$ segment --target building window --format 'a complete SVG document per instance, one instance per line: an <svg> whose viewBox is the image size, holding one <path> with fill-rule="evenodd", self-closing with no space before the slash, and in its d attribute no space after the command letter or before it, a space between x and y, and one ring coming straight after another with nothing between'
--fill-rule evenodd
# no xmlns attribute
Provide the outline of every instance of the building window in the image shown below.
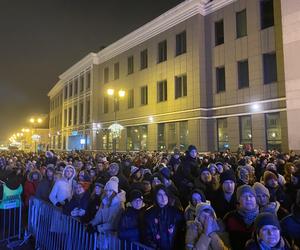
<svg viewBox="0 0 300 250"><path fill-rule="evenodd" d="M148 88L147 86L143 86L142 88L141 86L141 105L147 105L148 103Z"/></svg>
<svg viewBox="0 0 300 250"><path fill-rule="evenodd" d="M86 89L89 90L91 85L91 74L89 70L86 74L86 76L87 84Z"/></svg>
<svg viewBox="0 0 300 250"><path fill-rule="evenodd" d="M108 98L106 95L103 100L103 109L104 113L108 113L109 107Z"/></svg>
<svg viewBox="0 0 300 250"><path fill-rule="evenodd" d="M263 70L264 80L264 84L267 84L272 83L277 81L277 67L276 54L274 53L265 53L267 54L263 54Z"/></svg>
<svg viewBox="0 0 300 250"><path fill-rule="evenodd" d="M146 49L142 51L141 50L140 57L140 68L141 70L147 68L148 66L148 56L147 49Z"/></svg>
<svg viewBox="0 0 300 250"><path fill-rule="evenodd" d="M216 87L217 93L221 92L226 90L225 73L225 67L220 67L216 68Z"/></svg>
<svg viewBox="0 0 300 250"><path fill-rule="evenodd" d="M261 26L261 29L264 29L269 27L274 26L274 15L273 0L261 0L260 5Z"/></svg>
<svg viewBox="0 0 300 250"><path fill-rule="evenodd" d="M177 146L177 136L176 123L168 123L167 126L168 126L167 131L168 131L167 136L168 142L167 146L168 145L167 149L171 151Z"/></svg>
<svg viewBox="0 0 300 250"><path fill-rule="evenodd" d="M64 112L64 127L68 126L67 125L67 109L65 109Z"/></svg>
<svg viewBox="0 0 300 250"><path fill-rule="evenodd" d="M188 122L186 121L181 121L183 122L179 122L179 147L181 151L186 150L189 144L188 137Z"/></svg>
<svg viewBox="0 0 300 250"><path fill-rule="evenodd" d="M135 57L131 56L129 57L128 58L128 75L133 73L134 71L134 58Z"/></svg>
<svg viewBox="0 0 300 250"><path fill-rule="evenodd" d="M83 115L84 111L83 113L83 107L84 107L83 103L80 103L79 106L79 124L83 124L84 119L82 118L84 118Z"/></svg>
<svg viewBox="0 0 300 250"><path fill-rule="evenodd" d="M245 61L239 61L238 64L238 88L240 89L244 88L249 87L249 75L248 64L248 60L243 60Z"/></svg>
<svg viewBox="0 0 300 250"><path fill-rule="evenodd" d="M82 73L80 76L80 92L83 92L84 90L84 76Z"/></svg>
<svg viewBox="0 0 300 250"><path fill-rule="evenodd" d="M77 105L75 105L73 111L74 125L77 125L77 121L78 123L77 118L77 112L78 112L77 108L78 110Z"/></svg>
<svg viewBox="0 0 300 250"><path fill-rule="evenodd" d="M89 99L87 100L86 101L86 122L90 122L91 115L90 114L90 99Z"/></svg>
<svg viewBox="0 0 300 250"><path fill-rule="evenodd" d="M187 96L187 77L186 75L182 75L180 76L176 76L175 79L175 99L182 97Z"/></svg>
<svg viewBox="0 0 300 250"><path fill-rule="evenodd" d="M109 79L109 68L107 67L105 68L104 69L104 83L108 83Z"/></svg>
<svg viewBox="0 0 300 250"><path fill-rule="evenodd" d="M270 150L276 150L281 151L282 141L281 131L280 114L278 113L272 113L270 114L265 114L266 127L266 131L267 135L266 134L267 144L267 149Z"/></svg>
<svg viewBox="0 0 300 250"><path fill-rule="evenodd" d="M228 133L227 122L227 118L220 118L222 119L217 119L217 123L218 143L218 151L222 151L228 148L229 148L229 140Z"/></svg>
<svg viewBox="0 0 300 250"><path fill-rule="evenodd" d="M156 126L158 126L157 129L157 136L158 146L158 150L164 150L166 149L165 132L165 124L163 123L161 123Z"/></svg>
<svg viewBox="0 0 300 250"><path fill-rule="evenodd" d="M128 92L128 108L131 109L129 108L134 108L134 89L130 89Z"/></svg>
<svg viewBox="0 0 300 250"><path fill-rule="evenodd" d="M224 29L223 20L221 20L216 22L215 23L215 44L216 46L224 43Z"/></svg>
<svg viewBox="0 0 300 250"><path fill-rule="evenodd" d="M244 146L247 145L252 145L252 121L251 116L242 116L240 117L239 118L240 139L240 144Z"/></svg>
<svg viewBox="0 0 300 250"><path fill-rule="evenodd" d="M158 63L162 62L167 60L167 40L165 40L161 42L158 45Z"/></svg>
<svg viewBox="0 0 300 250"><path fill-rule="evenodd" d="M65 86L64 89L64 99L67 99L68 97L68 86Z"/></svg>
<svg viewBox="0 0 300 250"><path fill-rule="evenodd" d="M71 126L72 124L72 109L70 106L68 114L68 126Z"/></svg>
<svg viewBox="0 0 300 250"><path fill-rule="evenodd" d="M127 150L134 151L146 150L147 148L148 129L146 125L141 125L143 126L138 126L128 127L127 130Z"/></svg>
<svg viewBox="0 0 300 250"><path fill-rule="evenodd" d="M115 63L114 66L114 80L120 79L119 78L119 63Z"/></svg>
<svg viewBox="0 0 300 250"><path fill-rule="evenodd" d="M186 53L186 31L185 31L181 32L182 33L176 35L176 56Z"/></svg>
<svg viewBox="0 0 300 250"><path fill-rule="evenodd" d="M247 20L246 9L245 9L241 11L236 13L236 34L237 38L243 37L247 35Z"/></svg>
<svg viewBox="0 0 300 250"><path fill-rule="evenodd" d="M73 93L73 86L72 81L69 85L69 97L72 97Z"/></svg>
<svg viewBox="0 0 300 250"><path fill-rule="evenodd" d="M78 93L78 80L76 77L74 80L74 95L77 95Z"/></svg>
<svg viewBox="0 0 300 250"><path fill-rule="evenodd" d="M167 100L167 80L164 80L157 83L157 102L162 102Z"/></svg>
<svg viewBox="0 0 300 250"><path fill-rule="evenodd" d="M120 108L119 102L120 104L120 99L118 98L117 97L114 101L114 110L115 112L119 111L119 106Z"/></svg>

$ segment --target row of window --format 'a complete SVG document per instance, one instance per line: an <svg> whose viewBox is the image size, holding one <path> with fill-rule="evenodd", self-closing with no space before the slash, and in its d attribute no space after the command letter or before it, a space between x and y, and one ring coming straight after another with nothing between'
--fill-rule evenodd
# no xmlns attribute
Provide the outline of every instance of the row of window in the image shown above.
<svg viewBox="0 0 300 250"><path fill-rule="evenodd" d="M175 79L175 91L174 95L176 99L187 96L187 77L185 73L184 75L176 76ZM167 101L168 97L167 84L167 80L163 80L158 82L157 83L157 100L158 104L160 102ZM140 89L140 105L147 105L148 103L148 86L142 86ZM134 94L134 89L131 89L127 91L127 100L128 104L127 105L128 109L134 108L135 104L134 99L135 101ZM103 104L103 112L108 114L109 110L109 97L105 96L104 95ZM119 111L119 99L117 99L114 103L114 111Z"/></svg>
<svg viewBox="0 0 300 250"><path fill-rule="evenodd" d="M176 35L176 48L175 55L178 56L182 54L186 53L186 31L184 31ZM167 40L166 40L159 42L157 48L157 63L160 63L167 60ZM140 52L140 65L139 69L142 70L148 68L148 51L149 50L145 49ZM127 75L133 74L134 72L134 56L132 55L127 58ZM118 62L114 64L114 67L113 80L115 80L119 79L120 75L120 66L119 62ZM103 71L103 82L107 84L110 80L109 67L105 67Z"/></svg>
<svg viewBox="0 0 300 250"><path fill-rule="evenodd" d="M50 128L56 128L60 127L61 123L61 111L60 113L56 115L50 119Z"/></svg>
<svg viewBox="0 0 300 250"><path fill-rule="evenodd" d="M80 105L75 104L74 106L64 110L64 127L69 126L87 123L90 122L91 118L90 105L90 101L91 100L87 99L85 105L85 114L84 111L84 103L82 102L78 104Z"/></svg>
<svg viewBox="0 0 300 250"><path fill-rule="evenodd" d="M80 93L81 93L85 90L89 90L91 85L91 75L90 71L86 71L88 72L82 73L71 80L69 82L64 88L64 99L70 98L73 96L77 96L79 92Z"/></svg>
<svg viewBox="0 0 300 250"><path fill-rule="evenodd" d="M265 114L265 123L266 139L267 149L276 149L281 151L281 147L282 141L281 131L280 114L278 113L273 113L269 114ZM252 145L252 119L251 115L247 116L243 116L239 117L239 122L240 144L243 145ZM217 120L217 128L218 150L221 151L230 147L229 142L230 142L229 133L228 135L229 126L228 128L227 118L222 118Z"/></svg>
<svg viewBox="0 0 300 250"><path fill-rule="evenodd" d="M262 55L263 65L263 83L266 84L272 83L277 81L277 70L276 53L266 53ZM249 87L249 69L248 60L237 61L237 84L239 89L245 88ZM226 79L225 66L220 66L222 67L218 67L215 69L216 79L216 92L219 92L226 91Z"/></svg>
<svg viewBox="0 0 300 250"><path fill-rule="evenodd" d="M261 29L264 29L270 27L274 25L274 15L273 0L261 0L260 3L260 19ZM246 36L247 36L247 13L245 8L244 10L237 12L236 13L236 38L240 38ZM224 43L224 23L223 19L220 20L216 22L215 23L215 45L217 46Z"/></svg>
<svg viewBox="0 0 300 250"><path fill-rule="evenodd" d="M51 99L50 104L50 111L51 111L61 106L62 104L62 94L59 94L57 95L53 98Z"/></svg>

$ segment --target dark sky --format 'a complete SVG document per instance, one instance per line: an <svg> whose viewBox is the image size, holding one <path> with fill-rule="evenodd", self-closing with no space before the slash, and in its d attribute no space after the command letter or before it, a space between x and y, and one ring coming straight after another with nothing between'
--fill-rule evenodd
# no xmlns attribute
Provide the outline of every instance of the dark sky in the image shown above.
<svg viewBox="0 0 300 250"><path fill-rule="evenodd" d="M49 109L49 104L47 93L58 80L58 76L90 52L98 52L101 47L110 44L175 6L184 0L46 0L0 0L0 141L6 140L10 135L23 127L29 126L28 118L31 114L48 113Z"/></svg>

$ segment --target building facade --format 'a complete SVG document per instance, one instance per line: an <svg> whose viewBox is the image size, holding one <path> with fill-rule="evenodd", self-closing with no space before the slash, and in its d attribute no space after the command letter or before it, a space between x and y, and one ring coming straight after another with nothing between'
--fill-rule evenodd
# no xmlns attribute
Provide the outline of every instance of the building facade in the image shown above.
<svg viewBox="0 0 300 250"><path fill-rule="evenodd" d="M297 133L297 115L300 107L297 88L298 71L286 70L287 65L293 69L295 65L290 63L296 57L291 53L299 47L299 35L290 40L285 38L292 35L291 30L295 25L295 16L299 15L300 3L296 0L287 1L273 0L187 0L150 22L97 53L91 53L61 75L58 82L49 93L51 107L50 120L51 148L55 149L68 150L76 149L99 150L112 150L114 133L110 130L112 124L117 123L124 127L116 141L116 150L171 150L177 147L183 150L190 144L197 145L200 151L214 151L229 148L235 151L241 145L253 145L254 148L288 150L299 150L300 137ZM107 89L115 89L114 97L107 95ZM125 90L125 97L117 97L118 90ZM288 86L286 80L291 77ZM292 114L288 108L292 106Z"/></svg>

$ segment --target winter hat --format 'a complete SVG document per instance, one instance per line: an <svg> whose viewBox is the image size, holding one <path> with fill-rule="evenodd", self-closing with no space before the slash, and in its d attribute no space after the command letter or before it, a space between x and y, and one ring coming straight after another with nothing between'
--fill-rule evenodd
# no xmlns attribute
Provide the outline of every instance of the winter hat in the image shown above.
<svg viewBox="0 0 300 250"><path fill-rule="evenodd" d="M136 199L138 198L143 200L143 195L141 191L136 189L134 189L130 192L129 197L129 202L131 202Z"/></svg>
<svg viewBox="0 0 300 250"><path fill-rule="evenodd" d="M254 227L257 233L259 233L260 230L263 226L268 225L272 225L276 227L280 230L280 224L277 218L274 214L266 212L262 212L264 213L260 213L256 218L254 223Z"/></svg>
<svg viewBox="0 0 300 250"><path fill-rule="evenodd" d="M236 183L236 179L235 172L232 170L228 170L224 171L222 174L221 172L220 179L220 184L222 185L226 180L230 180Z"/></svg>
<svg viewBox="0 0 300 250"><path fill-rule="evenodd" d="M268 189L261 183L257 182L255 182L253 186L254 192L255 190L256 195L260 194L264 194L270 198L270 194Z"/></svg>
<svg viewBox="0 0 300 250"><path fill-rule="evenodd" d="M209 169L206 167L201 167L199 171L199 175L200 177L202 173L205 172L205 171L210 173Z"/></svg>
<svg viewBox="0 0 300 250"><path fill-rule="evenodd" d="M95 188L97 186L101 188L104 188L105 186L103 183L99 182L95 182L94 184Z"/></svg>
<svg viewBox="0 0 300 250"><path fill-rule="evenodd" d="M135 174L141 169L135 166L131 166L130 175L131 176L135 175Z"/></svg>
<svg viewBox="0 0 300 250"><path fill-rule="evenodd" d="M170 179L171 175L171 173L168 167L164 167L160 169L160 171L161 175L167 179Z"/></svg>
<svg viewBox="0 0 300 250"><path fill-rule="evenodd" d="M274 179L278 181L278 176L277 178L276 174L268 170L269 171L265 171L263 176L263 180L265 184L271 179Z"/></svg>
<svg viewBox="0 0 300 250"><path fill-rule="evenodd" d="M174 155L180 155L180 150L177 148L175 148L174 151Z"/></svg>
<svg viewBox="0 0 300 250"><path fill-rule="evenodd" d="M210 203L210 201L205 201L207 202L202 202L198 204L197 203L196 209L196 213L195 213L197 217L202 211L206 210L210 210L212 213L214 218L216 219L217 217L215 212L213 208Z"/></svg>
<svg viewBox="0 0 300 250"><path fill-rule="evenodd" d="M247 192L250 193L256 197L256 194L254 190L251 186L247 185L241 185L243 186L239 186L237 189L236 195L237 199L237 201L239 201L241 196L245 193Z"/></svg>
<svg viewBox="0 0 300 250"><path fill-rule="evenodd" d="M198 151L196 147L197 146L191 145L189 145L188 150L189 154L192 150L194 150Z"/></svg>
<svg viewBox="0 0 300 250"><path fill-rule="evenodd" d="M193 194L198 193L201 197L201 202L206 202L206 198L204 192L203 194L202 190L198 189L195 189L191 192L190 197L190 201L192 201L192 198Z"/></svg>
<svg viewBox="0 0 300 250"><path fill-rule="evenodd" d="M143 175L146 175L147 173L151 175L152 174L150 169L146 168L144 169L143 170Z"/></svg>
<svg viewBox="0 0 300 250"><path fill-rule="evenodd" d="M116 176L112 176L114 177L111 177L109 181L106 184L104 188L104 190L112 190L116 193L118 193L118 188L119 180Z"/></svg>

